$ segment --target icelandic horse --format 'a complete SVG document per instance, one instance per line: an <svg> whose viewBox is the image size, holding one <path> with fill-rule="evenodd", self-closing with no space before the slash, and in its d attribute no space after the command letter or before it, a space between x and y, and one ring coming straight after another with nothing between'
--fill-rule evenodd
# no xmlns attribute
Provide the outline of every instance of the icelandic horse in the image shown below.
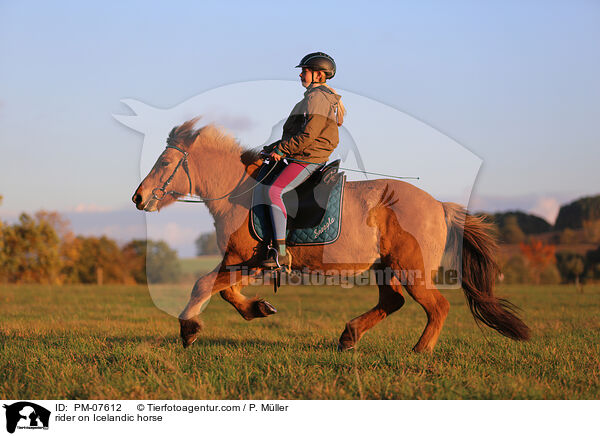
<svg viewBox="0 0 600 436"><path fill-rule="evenodd" d="M371 269L378 271L388 269L394 273L378 284L380 300L373 308L348 322L339 339L338 350L352 349L366 331L403 306L405 300L402 287L422 306L428 318L425 328L413 350L417 352L432 351L437 341L449 309L449 303L436 286L432 277L439 267L446 248L461 262L460 279L471 312L476 320L514 340L528 340L531 331L518 317L512 304L494 295L494 283L500 269L495 260L496 243L492 231L492 225L479 216L472 216L459 204L438 201L426 192L408 183L396 180L380 179L366 181L346 182L342 212L342 228L339 238L327 248L327 262L324 261L324 245L289 246L292 270L349 271L359 274ZM223 255L222 262L213 271L197 280L193 287L189 301L179 316L180 334L184 347L191 345L197 338L202 326L196 318L212 295L218 292L247 320L268 316L276 312L273 306L261 298L248 298L241 293L248 271L256 271L267 250L250 233L249 217L252 189L258 183L255 179L263 160L256 151L243 149L235 139L211 125L195 129L196 118L172 129L167 140L167 146L131 198L138 209L150 212L160 210L186 194L204 198L215 223L218 245ZM406 280L406 271L411 273L412 280Z"/></svg>

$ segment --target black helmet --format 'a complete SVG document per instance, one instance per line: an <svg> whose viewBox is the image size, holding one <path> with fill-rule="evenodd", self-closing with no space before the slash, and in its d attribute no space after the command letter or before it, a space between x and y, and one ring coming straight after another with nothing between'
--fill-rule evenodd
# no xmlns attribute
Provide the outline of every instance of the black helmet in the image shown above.
<svg viewBox="0 0 600 436"><path fill-rule="evenodd" d="M313 71L324 71L327 79L330 79L334 77L336 73L336 65L334 59L330 56L325 53L321 52L315 52L304 56L296 68L300 68L304 67L309 69Z"/></svg>

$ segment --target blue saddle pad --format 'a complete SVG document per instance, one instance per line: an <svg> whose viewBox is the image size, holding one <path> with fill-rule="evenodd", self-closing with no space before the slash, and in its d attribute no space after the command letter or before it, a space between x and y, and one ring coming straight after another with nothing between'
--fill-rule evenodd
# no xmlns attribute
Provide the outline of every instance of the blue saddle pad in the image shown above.
<svg viewBox="0 0 600 436"><path fill-rule="evenodd" d="M305 228L289 228L289 220L288 224L286 244L295 246L302 245L321 245L330 244L336 241L341 233L343 200L343 196L345 181L345 176L341 176L332 189L328 199L326 209L323 217L320 223L316 226ZM252 234L260 241L264 241L265 237L271 239L271 219L268 207L264 205L254 205L254 193L249 220ZM302 209L297 212L302 214Z"/></svg>

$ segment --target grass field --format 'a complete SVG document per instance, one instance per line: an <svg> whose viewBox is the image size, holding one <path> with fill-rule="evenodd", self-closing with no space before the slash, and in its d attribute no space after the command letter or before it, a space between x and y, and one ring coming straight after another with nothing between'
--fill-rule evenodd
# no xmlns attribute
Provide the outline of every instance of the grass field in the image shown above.
<svg viewBox="0 0 600 436"><path fill-rule="evenodd" d="M184 351L179 342L177 320L155 308L145 287L91 286L55 287L33 286L0 286L0 397L15 399L180 399L272 399L600 399L600 286L587 287L584 294L577 294L572 287L560 286L500 288L500 292L524 309L524 317L535 333L532 342L515 343L486 328L483 335L468 312L462 292L446 291L452 309L433 355L417 355L411 352L426 322L423 310L408 297L406 306L366 334L355 351L338 353L334 347L346 321L370 308L377 300L377 288L284 287L275 295L267 288L247 288L247 295L260 294L280 310L276 315L247 323L220 297L213 298L203 316L205 328L199 341Z"/></svg>
<svg viewBox="0 0 600 436"><path fill-rule="evenodd" d="M223 257L222 255L206 255L204 256L200 256L188 258L183 258L179 260L181 266L181 270L182 274L194 274L196 278L200 275L213 270L221 261Z"/></svg>

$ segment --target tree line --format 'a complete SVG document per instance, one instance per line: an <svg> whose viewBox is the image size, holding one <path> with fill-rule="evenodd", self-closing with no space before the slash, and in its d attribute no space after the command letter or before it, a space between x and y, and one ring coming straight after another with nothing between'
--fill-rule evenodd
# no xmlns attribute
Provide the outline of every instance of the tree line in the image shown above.
<svg viewBox="0 0 600 436"><path fill-rule="evenodd" d="M519 211L511 211L492 214L485 214L491 222L494 222L497 228L500 242L507 244L519 244L527 241L531 235L546 235L549 242L556 244L565 244L600 243L600 196L595 196L580 198L568 204L561 206L555 224L552 225L542 218L537 216Z"/></svg>
<svg viewBox="0 0 600 436"><path fill-rule="evenodd" d="M134 239L123 245L119 245L116 241L105 236L91 237L76 235L70 230L68 221L55 212L40 211L32 215L23 212L13 225L0 221L0 283L15 283L68 284L83 283L106 284L140 284L178 281L180 273L180 264L176 251L172 249L163 241L157 241Z"/></svg>
<svg viewBox="0 0 600 436"><path fill-rule="evenodd" d="M501 280L507 283L530 284L547 284L574 283L580 291L583 283L590 282L597 282L600 278L600 246L583 254L567 251L558 251L555 245L530 236L527 242L520 242L519 247L519 252L501 259Z"/></svg>

